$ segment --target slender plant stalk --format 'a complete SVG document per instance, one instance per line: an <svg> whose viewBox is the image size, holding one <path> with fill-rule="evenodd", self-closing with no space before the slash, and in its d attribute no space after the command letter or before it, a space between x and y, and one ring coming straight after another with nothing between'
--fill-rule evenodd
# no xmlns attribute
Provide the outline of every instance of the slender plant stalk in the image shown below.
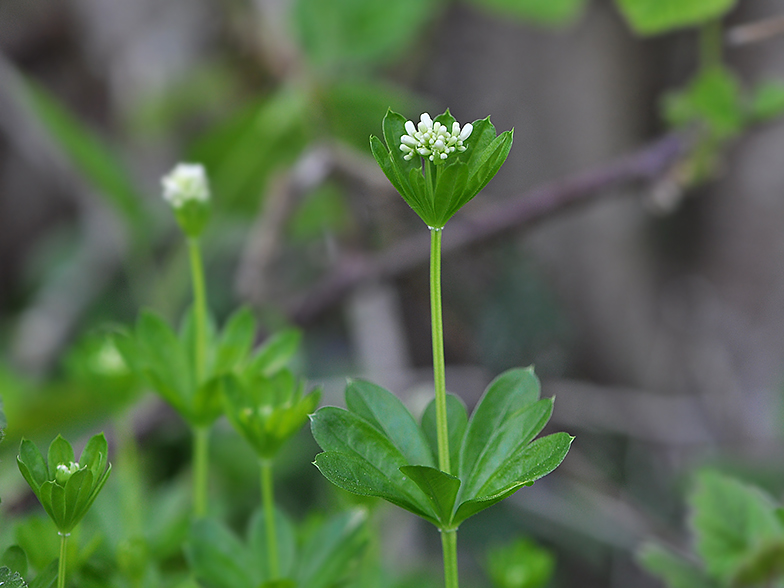
<svg viewBox="0 0 784 588"><path fill-rule="evenodd" d="M441 531L442 546L444 565L445 588L458 588L457 544L457 529Z"/></svg>
<svg viewBox="0 0 784 588"><path fill-rule="evenodd" d="M441 251L442 229L431 229L431 252L430 275L431 313L434 376L439 469L450 474L451 472L446 403L445 368L443 332L441 281ZM457 545L457 529L441 529L445 584L445 588L458 588Z"/></svg>
<svg viewBox="0 0 784 588"><path fill-rule="evenodd" d="M203 381L206 369L207 337L207 311L206 292L203 265L198 240L190 237L188 244L192 280L193 298L193 307L195 326L195 366L198 384Z"/></svg>
<svg viewBox="0 0 784 588"><path fill-rule="evenodd" d="M261 459L261 484L262 500L265 517L265 521L267 541L267 553L271 581L279 578L278 552L277 537L275 523L274 492L271 460L265 459Z"/></svg>
<svg viewBox="0 0 784 588"><path fill-rule="evenodd" d="M188 244L193 294L193 311L195 334L194 360L197 386L204 381L206 370L207 340L207 311L206 292L202 259L198 239L190 238ZM209 427L193 427L193 503L195 516L200 517L206 516L207 510L207 498L209 459Z"/></svg>
<svg viewBox="0 0 784 588"><path fill-rule="evenodd" d="M206 516L207 512L207 501L209 454L209 437L210 431L209 427L193 427L193 507L194 515L199 518Z"/></svg>
<svg viewBox="0 0 784 588"><path fill-rule="evenodd" d="M68 534L60 533L61 540L60 543L60 552L58 568L58 588L64 588L66 584L66 551Z"/></svg>
<svg viewBox="0 0 784 588"><path fill-rule="evenodd" d="M451 472L446 405L445 367L444 352L442 307L441 294L441 229L431 229L430 289L433 360L436 408L436 415L439 469L450 474Z"/></svg>

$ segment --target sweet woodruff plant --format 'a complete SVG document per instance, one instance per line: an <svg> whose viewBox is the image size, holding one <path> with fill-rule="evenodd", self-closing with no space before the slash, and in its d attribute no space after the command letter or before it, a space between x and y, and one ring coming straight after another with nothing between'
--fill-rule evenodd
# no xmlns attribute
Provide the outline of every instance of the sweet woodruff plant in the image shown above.
<svg viewBox="0 0 784 588"><path fill-rule="evenodd" d="M61 436L56 437L49 447L46 460L32 441L23 440L17 460L20 471L48 515L54 523L61 538L58 577L58 588L64 588L66 577L66 552L67 540L71 532L87 513L108 479L112 465L107 463L108 448L106 439L102 433L91 437L77 462L71 444Z"/></svg>
<svg viewBox="0 0 784 588"><path fill-rule="evenodd" d="M431 231L430 292L435 396L418 422L393 393L366 381L350 381L345 391L346 409L325 406L312 416L312 433L323 451L314 461L324 476L339 487L355 494L380 497L433 523L441 532L446 588L457 588L457 530L461 522L554 470L564 460L573 438L562 432L535 439L552 415L553 398L540 399L540 385L531 368L510 370L500 375L488 386L470 418L462 399L446 392L441 299L441 235L449 219L493 178L507 157L512 144L512 131L498 134L488 118L461 126L448 111L432 119L426 112L417 124L390 110L382 121L385 144L377 137L371 137L371 151L386 177Z"/></svg>

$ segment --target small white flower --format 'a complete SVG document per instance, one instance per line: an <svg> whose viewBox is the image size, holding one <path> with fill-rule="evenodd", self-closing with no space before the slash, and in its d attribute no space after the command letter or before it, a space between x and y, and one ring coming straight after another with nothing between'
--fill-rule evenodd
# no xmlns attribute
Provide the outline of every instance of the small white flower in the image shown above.
<svg viewBox="0 0 784 588"><path fill-rule="evenodd" d="M170 173L162 178L163 198L176 209L182 207L185 203L191 201L208 202L210 195L206 172L201 164L178 163Z"/></svg>
<svg viewBox="0 0 784 588"><path fill-rule="evenodd" d="M400 149L404 154L404 160L410 160L417 154L423 157L427 157L430 161L441 160L446 160L451 153L466 151L465 141L470 136L473 130L472 124L468 123L461 128L458 122L453 123L451 131L444 125L439 122L434 122L428 113L423 113L417 126L411 121L406 121L405 126L407 134L401 137Z"/></svg>

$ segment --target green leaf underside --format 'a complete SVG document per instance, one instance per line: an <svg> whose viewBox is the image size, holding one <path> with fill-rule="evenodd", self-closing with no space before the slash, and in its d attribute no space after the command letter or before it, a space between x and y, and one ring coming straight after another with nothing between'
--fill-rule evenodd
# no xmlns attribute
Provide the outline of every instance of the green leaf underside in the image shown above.
<svg viewBox="0 0 784 588"><path fill-rule="evenodd" d="M354 454L344 453L336 451L328 451L317 455L314 462L324 476L333 484L351 493L364 496L379 497L435 524L439 524L437 514L427 505L421 504L408 492L368 461ZM412 483L419 493L423 494L423 498L427 500L426 496ZM407 482L406 477L402 476L401 482Z"/></svg>
<svg viewBox="0 0 784 588"><path fill-rule="evenodd" d="M664 580L669 588L718 588L718 585L709 579L702 570L693 563L675 554L662 546L650 543L643 546L638 555L638 559L641 565L652 574Z"/></svg>
<svg viewBox="0 0 784 588"><path fill-rule="evenodd" d="M447 528L451 525L454 506L461 484L460 479L435 468L427 466L409 465L400 468L401 472L410 478L423 492L430 502L442 528Z"/></svg>
<svg viewBox="0 0 784 588"><path fill-rule="evenodd" d="M486 442L506 421L510 416L526 406L539 400L540 392L539 382L531 368L517 368L503 373L490 383L470 418L461 449L460 460L458 472L461 479L465 479L474 468L477 460L484 450Z"/></svg>
<svg viewBox="0 0 784 588"><path fill-rule="evenodd" d="M764 565L769 563L764 556L774 546L784 544L784 530L776 512L775 502L760 490L742 482L709 470L698 476L697 483L690 500L694 513L692 524L695 530L697 551L703 559L709 574L725 583L737 581L739 575L752 575L763 572L751 564Z"/></svg>
<svg viewBox="0 0 784 588"><path fill-rule="evenodd" d="M363 380L351 380L346 388L345 393L346 403L349 410L358 416L365 419L395 445L405 459L406 463L431 466L435 465L432 452L421 430L409 411L395 395L379 386Z"/></svg>
<svg viewBox="0 0 784 588"><path fill-rule="evenodd" d="M315 440L326 452L352 456L351 468L342 468L332 460L329 461L335 477L364 490L358 494L367 494L369 488L377 487L378 492L389 495L400 501L404 501L411 506L403 506L410 510L415 509L420 513L431 515L427 498L416 485L405 477L398 469L405 465L409 465L400 450L375 427L360 417L351 412L333 407L323 407L312 416L312 432ZM372 476L371 482L351 478L355 474L360 475L366 474ZM323 457L320 463L318 459L316 463L328 479L330 478L320 464L328 464Z"/></svg>
<svg viewBox="0 0 784 588"><path fill-rule="evenodd" d="M446 394L446 401L449 445L450 449L450 463L455 465L459 463L460 450L468 421L467 410L464 402L458 397L452 394ZM435 398L426 407L422 417L421 427L432 451L434 464L436 463L438 454L438 446Z"/></svg>
<svg viewBox="0 0 784 588"><path fill-rule="evenodd" d="M736 5L737 0L616 0L619 8L635 32L644 35L653 35L679 28L698 25L722 16Z"/></svg>

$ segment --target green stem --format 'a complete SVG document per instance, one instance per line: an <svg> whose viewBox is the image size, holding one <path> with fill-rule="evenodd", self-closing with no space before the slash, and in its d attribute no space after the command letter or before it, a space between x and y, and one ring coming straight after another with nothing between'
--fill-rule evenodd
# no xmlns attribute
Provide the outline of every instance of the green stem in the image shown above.
<svg viewBox="0 0 784 588"><path fill-rule="evenodd" d="M207 337L207 308L205 283L202 259L198 240L190 237L188 244L192 280L193 298L193 307L195 326L195 367L198 385L202 383L206 373Z"/></svg>
<svg viewBox="0 0 784 588"><path fill-rule="evenodd" d="M210 431L209 427L203 426L193 428L193 503L194 515L198 518L206 516L207 512L208 467L209 457L209 435Z"/></svg>
<svg viewBox="0 0 784 588"><path fill-rule="evenodd" d="M279 576L278 553L277 537L275 523L274 491L271 461L265 459L261 461L261 484L262 500L265 517L267 542L267 551L270 576L270 580L276 580Z"/></svg>
<svg viewBox="0 0 784 588"><path fill-rule="evenodd" d="M699 32L699 40L700 68L704 71L714 67L720 65L722 60L723 46L722 25L720 20L714 19L701 25Z"/></svg>
<svg viewBox="0 0 784 588"><path fill-rule="evenodd" d="M451 473L446 404L445 370L441 286L441 229L431 229L430 291L431 301L431 320L436 412L439 469L447 473Z"/></svg>
<svg viewBox="0 0 784 588"><path fill-rule="evenodd" d="M64 533L59 533L61 538L60 545L60 552L58 570L58 588L64 588L66 583L66 553L67 539L70 534Z"/></svg>
<svg viewBox="0 0 784 588"><path fill-rule="evenodd" d="M442 545L444 566L445 588L458 588L457 544L457 529L451 530L441 530Z"/></svg>

